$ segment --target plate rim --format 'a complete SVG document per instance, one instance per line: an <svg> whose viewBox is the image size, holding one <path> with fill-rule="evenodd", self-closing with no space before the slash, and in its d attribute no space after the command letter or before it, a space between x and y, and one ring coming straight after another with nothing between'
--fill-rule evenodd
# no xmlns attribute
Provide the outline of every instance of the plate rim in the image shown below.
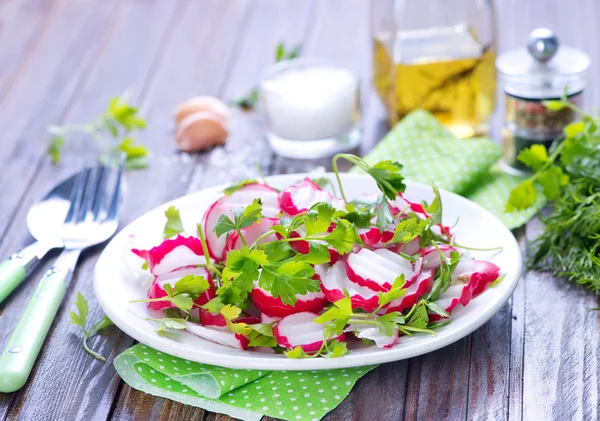
<svg viewBox="0 0 600 421"><path fill-rule="evenodd" d="M502 281L511 283L504 293L486 311L474 316L470 322L452 334L423 341L417 341L408 349L379 349L371 354L350 353L340 358L320 358L296 360L285 358L275 358L271 355L245 351L248 356L242 354L238 357L225 358L211 350L191 349L184 347L175 348L173 343L135 328L135 323L128 323L118 312L114 312L104 295L98 293L103 264L108 257L109 246L121 236L126 234L128 228L149 214L192 196L217 193L231 184L221 184L216 186L205 188L179 197L159 205L141 215L120 230L103 249L96 263L93 274L93 287L94 293L103 311L120 330L138 342L170 355L202 363L234 369L252 369L276 371L287 370L301 371L359 367L403 360L436 351L460 340L472 333L492 318L510 299L523 275L523 263L522 252L516 239L510 230L505 226L488 210L462 196L446 190L440 189L443 194L452 196L462 202L467 202L498 221L504 230L510 234L510 241L518 252L514 279ZM310 173L295 173L274 175L265 177L266 182L294 177L298 179L306 177ZM346 178L367 178L365 174L341 173L342 181ZM426 184L410 180L404 180L407 185L429 188ZM303 361L304 368L290 368L290 361ZM335 177L334 173L329 172L322 175L328 177Z"/></svg>

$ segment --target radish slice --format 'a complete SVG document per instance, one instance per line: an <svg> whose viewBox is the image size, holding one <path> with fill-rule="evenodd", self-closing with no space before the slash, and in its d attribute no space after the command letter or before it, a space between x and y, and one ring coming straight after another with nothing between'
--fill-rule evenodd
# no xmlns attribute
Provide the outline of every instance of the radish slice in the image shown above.
<svg viewBox="0 0 600 421"><path fill-rule="evenodd" d="M157 276L169 273L179 268L197 264L202 264L206 262L200 240L194 237L186 237L179 235L175 238L164 240L161 244L149 250L132 249L133 253L147 260L151 273Z"/></svg>
<svg viewBox="0 0 600 421"><path fill-rule="evenodd" d="M269 317L284 317L294 313L307 312L311 312L315 313L321 311L328 302L322 291L314 292L309 292L303 295L296 295L297 301L294 306L283 304L280 297L274 298L270 292L259 287L255 280L251 296L252 300L261 313Z"/></svg>
<svg viewBox="0 0 600 421"><path fill-rule="evenodd" d="M429 218L429 216L422 205L418 203L410 201L404 197L402 193L399 193L396 199L392 206L396 208L396 214L403 211L407 210L416 214L422 218L425 219Z"/></svg>
<svg viewBox="0 0 600 421"><path fill-rule="evenodd" d="M407 288L404 295L388 304L385 309L385 313L397 311L399 312L411 307L418 302L419 299L430 291L433 285L434 277L434 269L428 269L423 272L412 285Z"/></svg>
<svg viewBox="0 0 600 421"><path fill-rule="evenodd" d="M367 312L372 312L379 306L379 298L378 293L368 288L360 286L348 279L344 262L338 262L329 268L325 265L319 265L315 266L315 273L321 278L321 288L327 299L332 303L345 298L344 291L345 289L350 296L353 309L361 308Z"/></svg>
<svg viewBox="0 0 600 421"><path fill-rule="evenodd" d="M479 260L475 260L476 272L471 276L476 278L477 285L473 292L473 296L477 296L490 286L490 284L500 277L500 268L493 263L486 261Z"/></svg>
<svg viewBox="0 0 600 421"><path fill-rule="evenodd" d="M389 225L382 233L378 227L372 227L367 229L363 229L359 230L359 234L361 239L365 245L372 248L379 247L383 247L385 243L389 242L393 238L394 234L394 225Z"/></svg>
<svg viewBox="0 0 600 421"><path fill-rule="evenodd" d="M214 230L221 215L226 215L233 218L233 209L248 206L255 199L259 197L262 201L263 216L267 218L275 217L279 212L279 201L277 192L270 187L263 184L255 183L246 185L229 196L225 196L219 199L210 206L203 217L203 226L205 231L206 239L210 255L219 262L224 258L224 252L227 240L227 236L217 237Z"/></svg>
<svg viewBox="0 0 600 421"><path fill-rule="evenodd" d="M299 346L306 352L317 352L321 347L324 340L323 334L324 330L324 326L313 321L318 315L311 312L303 312L290 315L283 318L273 326L273 333L279 345L289 349ZM343 333L336 338L341 341L345 341L345 334Z"/></svg>
<svg viewBox="0 0 600 421"><path fill-rule="evenodd" d="M416 237L416 238L412 240L407 243L399 244L398 249L397 247L397 252L401 252L408 255L413 255L417 253L421 250L420 243L420 237Z"/></svg>
<svg viewBox="0 0 600 421"><path fill-rule="evenodd" d="M210 272L203 268L193 267L185 267L157 277L147 293L147 297L150 299L166 297L168 295L164 287L167 283L173 287L182 278L189 275L200 275L209 281L209 289L204 292L195 302L196 304L201 305L205 304L213 298L214 298L216 293ZM176 306L169 302L147 302L147 307L153 310L163 310L169 308L176 308Z"/></svg>
<svg viewBox="0 0 600 421"><path fill-rule="evenodd" d="M254 244L259 237L269 231L272 226L280 224L278 218L263 218L261 221L242 229L242 234L248 246ZM237 231L233 231L229 236L226 242L225 251L225 255L232 250L241 248L244 245ZM272 241L277 240L277 236L275 233L261 240L261 244Z"/></svg>
<svg viewBox="0 0 600 421"><path fill-rule="evenodd" d="M356 337L370 340L374 341L378 348L391 348L397 343L399 336L399 330L394 328L394 332L392 336L387 336L383 335L377 327L368 326L364 325L351 325L345 329L345 332L352 332Z"/></svg>
<svg viewBox="0 0 600 421"><path fill-rule="evenodd" d="M208 328L196 323L188 322L186 324L186 330L191 333L210 341L223 345L242 350L246 349L250 341L245 336L231 332L225 327L216 327Z"/></svg>
<svg viewBox="0 0 600 421"><path fill-rule="evenodd" d="M450 258L451 252L458 252L455 248L449 245L442 244L438 246L439 250L434 246L429 246L421 250L421 254L425 260L424 268L426 269L435 268L441 265L441 261L440 250L446 258Z"/></svg>
<svg viewBox="0 0 600 421"><path fill-rule="evenodd" d="M412 283L420 273L414 270L413 266L410 262L399 255L387 249L378 249L373 251L364 248L356 252L349 254L346 262L347 268L347 274L350 280L360 285L368 288L374 291L381 291L386 292L390 290L395 280L399 275L404 274L405 280Z"/></svg>
<svg viewBox="0 0 600 421"><path fill-rule="evenodd" d="M206 310L201 308L200 311L200 321L203 326L224 327L227 325L225 318L220 313L214 314Z"/></svg>
<svg viewBox="0 0 600 421"><path fill-rule="evenodd" d="M451 313L454 308L460 304L465 307L474 296L480 293L488 287L500 275L500 268L491 262L463 258L457 266L452 276L452 285L443 293L442 293L436 303L447 312ZM434 314L429 317L434 320L442 318L438 315Z"/></svg>
<svg viewBox="0 0 600 421"><path fill-rule="evenodd" d="M345 205L343 200L334 196L329 192L323 189L307 177L302 181L289 187L281 193L279 202L281 211L289 215L293 216L309 210L313 205L319 202L325 202L330 204L337 209L344 209Z"/></svg>
<svg viewBox="0 0 600 421"><path fill-rule="evenodd" d="M278 317L270 317L262 313L260 315L260 322L264 324L269 324L280 320L282 318Z"/></svg>
<svg viewBox="0 0 600 421"><path fill-rule="evenodd" d="M310 250L310 243L307 241L302 240L298 241L293 241L289 243L292 248L297 252L301 254L308 254ZM329 264L334 264L341 259L341 257L338 251L330 247L328 247L330 258ZM306 232L304 227L299 227L297 230L290 233L290 238L299 238L305 235ZM314 241L320 244L327 245L325 241L316 240ZM334 228L333 224L331 225L328 231L331 232ZM328 234L326 234L320 234L324 236Z"/></svg>

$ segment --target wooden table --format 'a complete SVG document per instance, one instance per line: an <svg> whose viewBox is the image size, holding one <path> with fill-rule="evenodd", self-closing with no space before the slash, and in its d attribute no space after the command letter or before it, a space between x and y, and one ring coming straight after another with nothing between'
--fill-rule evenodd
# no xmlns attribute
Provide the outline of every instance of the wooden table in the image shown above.
<svg viewBox="0 0 600 421"><path fill-rule="evenodd" d="M235 113L235 128L226 147L195 156L179 155L174 147L172 111L179 102L198 93L229 99L246 94L273 57L274 46L281 40L288 45L302 44L304 54L335 58L364 77L364 152L380 139L386 129L383 110L368 85L370 70L369 3L365 0L55 0L0 0L0 256L4 257L31 241L25 226L26 209L55 183L81 166L83 157L90 157L89 138L72 139L59 166L52 165L47 156L47 124L88 121L101 112L110 97L131 89L150 125L139 139L154 152L150 169L127 173L129 189L122 221L124 225L158 204L201 188L255 174L254 160L258 160L264 174L303 171L321 163L288 161L275 157L265 142L254 115ZM529 272L523 277L511 301L488 323L468 337L442 350L409 360L383 365L360 380L348 398L327 418L334 420L463 419L599 419L600 335L598 314L587 310L598 305L596 296L548 275ZM79 329L72 325L68 314L78 289L91 301L90 318L99 318L102 312L93 298L91 282L93 268L101 247L86 253L26 387L15 394L0 395L0 420L221 419L227 418L132 390L119 379L110 361L135 342L113 326L91 342L110 360L105 365L83 352ZM532 27L546 25L555 29L563 42L588 50L594 60L600 58L597 24L600 6L596 0L499 0L497 6L499 17L499 51L523 45ZM0 306L0 346L4 346L36 283L32 279ZM540 229L534 221L516 233L523 247ZM599 104L600 84L588 87L587 104ZM33 276L40 277L50 261Z"/></svg>

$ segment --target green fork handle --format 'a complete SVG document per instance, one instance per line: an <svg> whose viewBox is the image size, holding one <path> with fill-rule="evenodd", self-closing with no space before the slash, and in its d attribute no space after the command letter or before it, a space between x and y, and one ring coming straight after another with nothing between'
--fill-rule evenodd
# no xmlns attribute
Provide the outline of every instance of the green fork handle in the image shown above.
<svg viewBox="0 0 600 421"><path fill-rule="evenodd" d="M39 263L41 258L53 247L45 245L39 242L36 242L13 254L11 257L0 264L0 304L17 288Z"/></svg>
<svg viewBox="0 0 600 421"><path fill-rule="evenodd" d="M66 249L61 254L53 266L43 275L15 329L12 333L0 357L0 392L7 393L16 391L23 387L27 380L54 319L65 295L66 289L72 276L80 251Z"/></svg>

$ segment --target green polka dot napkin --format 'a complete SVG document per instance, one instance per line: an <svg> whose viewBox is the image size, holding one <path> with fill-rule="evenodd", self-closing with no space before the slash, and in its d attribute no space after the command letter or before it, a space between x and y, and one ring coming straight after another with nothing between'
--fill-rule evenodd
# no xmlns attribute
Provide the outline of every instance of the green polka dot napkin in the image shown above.
<svg viewBox="0 0 600 421"><path fill-rule="evenodd" d="M512 189L521 182L521 178L507 174L494 165L501 155L501 149L490 138L476 138L465 140L457 138L428 112L421 110L417 110L410 113L389 132L364 158L370 165L382 160L396 160L404 166L403 175L408 179L428 184L434 183L439 187L462 195L474 201L494 214L510 229L516 228L526 223L546 202L540 194L535 207L519 212L509 213L504 212L505 204Z"/></svg>
<svg viewBox="0 0 600 421"><path fill-rule="evenodd" d="M124 381L135 389L160 397L203 408L209 411L221 413L243 420L258 421L265 415L290 421L303 420L313 420L317 421L340 404L347 396L358 379L375 366L346 369L311 371L280 371L236 370L197 363L165 354L144 345L138 344L119 355L114 361L115 368Z"/></svg>

